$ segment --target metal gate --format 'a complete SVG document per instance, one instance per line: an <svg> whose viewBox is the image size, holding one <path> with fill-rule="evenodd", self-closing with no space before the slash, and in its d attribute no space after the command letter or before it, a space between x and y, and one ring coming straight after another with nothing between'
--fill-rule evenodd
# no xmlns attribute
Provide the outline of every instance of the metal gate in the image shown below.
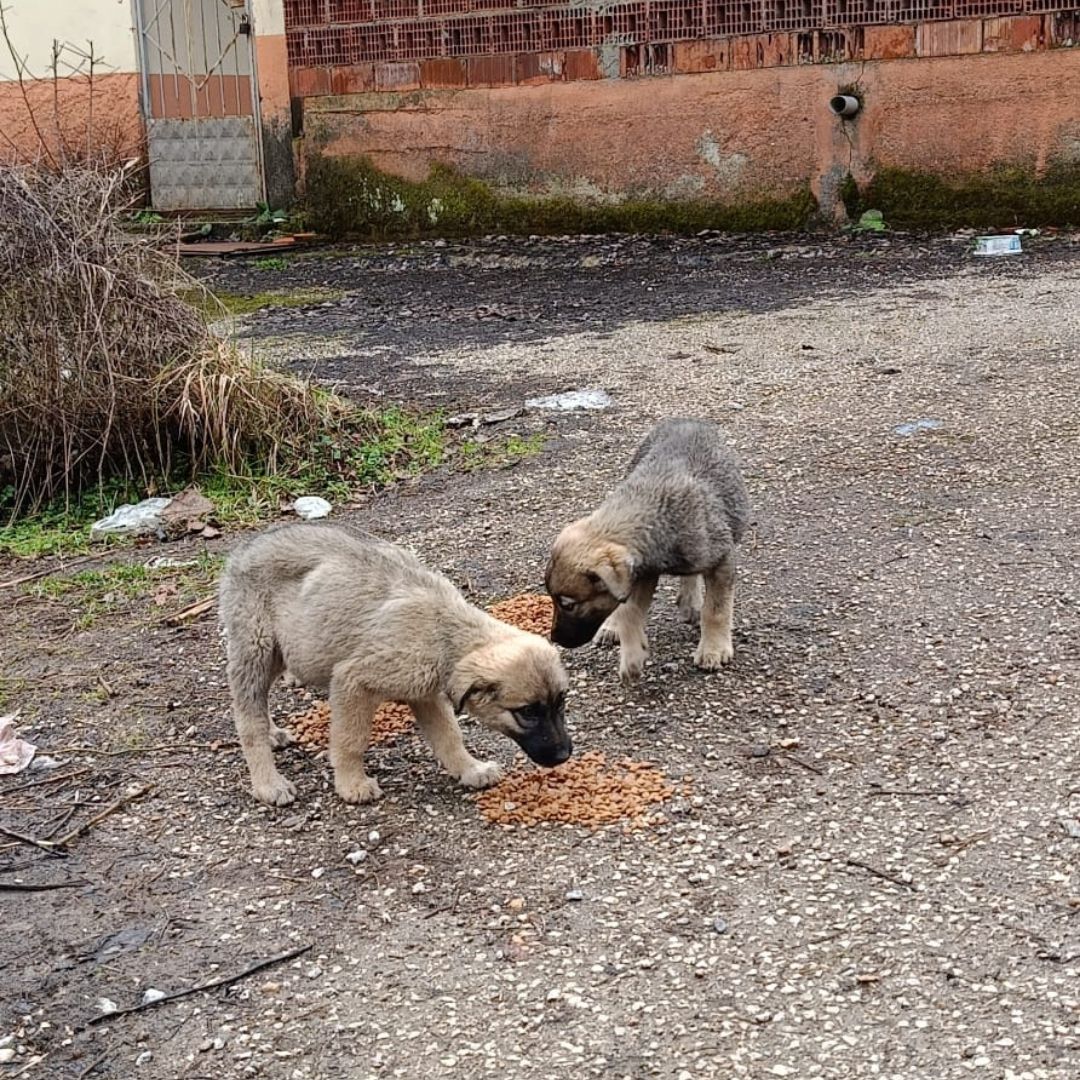
<svg viewBox="0 0 1080 1080"><path fill-rule="evenodd" d="M160 210L249 209L264 198L252 24L247 0L134 0L139 48L144 112L147 122L151 199L153 207Z"/></svg>

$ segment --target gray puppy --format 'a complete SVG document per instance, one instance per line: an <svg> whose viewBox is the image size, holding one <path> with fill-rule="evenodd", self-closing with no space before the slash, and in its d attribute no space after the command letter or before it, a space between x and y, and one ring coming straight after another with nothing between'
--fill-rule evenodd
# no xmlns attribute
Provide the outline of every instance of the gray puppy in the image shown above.
<svg viewBox="0 0 1080 1080"><path fill-rule="evenodd" d="M295 786L277 771L271 750L288 742L288 734L271 723L267 695L273 680L287 669L299 683L330 692L330 756L337 794L347 802L370 802L382 794L376 781L365 774L363 761L376 708L386 700L407 702L441 766L467 788L484 788L496 783L503 775L497 763L475 760L465 748L455 714L465 709L485 726L511 737L536 763L551 767L568 759L573 748L563 720L567 678L556 650L546 640L508 625L469 604L447 578L425 569L413 555L391 544L329 526L295 524L268 530L238 547L228 561L220 585L220 614L227 638L229 681L237 729L256 797L267 804L284 805L295 799Z"/></svg>
<svg viewBox="0 0 1080 1080"><path fill-rule="evenodd" d="M732 633L735 548L747 529L750 510L747 492L736 462L716 425L699 420L673 419L658 424L633 456L628 475L593 513L566 527L554 542L545 582L555 604L551 637L558 644L572 648L586 644L602 629L602 639L620 641L620 677L625 684L639 679L649 650L644 625L660 574L681 576L678 605L684 620L702 625L694 663L706 670L716 669L733 657Z"/></svg>

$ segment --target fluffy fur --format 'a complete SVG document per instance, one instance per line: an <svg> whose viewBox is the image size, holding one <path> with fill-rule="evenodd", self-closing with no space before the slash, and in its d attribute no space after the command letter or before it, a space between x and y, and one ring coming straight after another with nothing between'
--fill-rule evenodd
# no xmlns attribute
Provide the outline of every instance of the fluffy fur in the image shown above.
<svg viewBox="0 0 1080 1080"><path fill-rule="evenodd" d="M270 722L267 693L274 679L287 670L296 682L330 693L330 757L338 795L348 802L367 802L380 797L379 784L365 773L363 759L376 709L385 700L407 701L420 728L445 771L469 788L489 787L501 778L499 765L474 759L466 750L454 712L466 710L487 727L513 738L535 762L549 767L569 758L572 748L562 715L567 681L556 650L545 640L507 625L468 604L448 579L424 568L414 556L396 546L330 526L296 524L266 531L236 549L225 568L220 589L220 612L227 639L228 675L236 724L255 796L266 804L285 805L295 799L295 786L276 769L271 748L287 743L288 735Z"/></svg>
<svg viewBox="0 0 1080 1080"><path fill-rule="evenodd" d="M663 574L681 577L678 605L683 618L702 627L694 663L706 670L718 668L733 657L732 633L735 550L749 523L749 500L739 468L715 424L697 420L667 420L656 427L633 456L627 476L592 514L567 526L553 544L545 582L555 604L551 639L571 649L587 643L602 630L600 638L620 641L620 676L627 684L640 678L648 650L645 622L658 579Z"/></svg>

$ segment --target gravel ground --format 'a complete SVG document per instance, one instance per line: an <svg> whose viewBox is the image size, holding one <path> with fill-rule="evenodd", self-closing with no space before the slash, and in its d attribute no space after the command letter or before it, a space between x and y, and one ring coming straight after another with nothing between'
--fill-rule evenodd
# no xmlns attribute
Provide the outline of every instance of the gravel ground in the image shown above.
<svg viewBox="0 0 1080 1080"><path fill-rule="evenodd" d="M1080 454L1080 251L1067 239L1048 240L1018 259L972 260L958 240L747 241L699 240L437 245L299 259L277 274L226 263L207 269L217 287L245 290L325 285L346 291L325 306L269 310L241 325L259 347L365 395L484 411L568 387L603 387L615 402L606 412L518 416L489 430L548 433L545 451L512 469L436 474L370 501L352 519L415 549L483 602L540 587L546 550L558 528L601 498L653 422L669 415L703 415L722 421L743 458L757 516L742 558L734 665L709 676L692 668L693 634L676 620L671 587L661 589L651 622L652 658L641 686L624 693L609 648L566 653L576 747L654 761L687 788L651 830L492 827L409 735L370 753L385 799L361 810L335 799L326 763L296 748L280 754L301 795L277 812L253 803L231 735L217 633L211 619L168 628L152 598L136 599L75 630L70 605L22 591L0 636L9 707L23 708L22 730L63 761L70 780L24 790L29 773L0 783L0 825L41 837L76 793L92 807L155 786L83 834L63 860L18 843L0 850L1 986L0 1077L535 1078L1069 1078L1080 1075L1080 627L1078 617ZM224 988L88 1027L103 998L132 1006L148 988L177 992L306 945L308 952ZM511 745L468 728L469 745L510 762ZM62 891L8 892L10 882L82 882ZM300 709L298 691L280 690L277 712Z"/></svg>

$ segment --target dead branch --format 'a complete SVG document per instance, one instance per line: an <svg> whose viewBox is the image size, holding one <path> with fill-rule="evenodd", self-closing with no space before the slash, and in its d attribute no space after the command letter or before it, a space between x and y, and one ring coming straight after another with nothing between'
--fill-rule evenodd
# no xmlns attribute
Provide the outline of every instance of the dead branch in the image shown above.
<svg viewBox="0 0 1080 1080"><path fill-rule="evenodd" d="M163 621L168 625L173 626L181 625L186 622L192 621L212 609L216 603L216 596L211 596L195 603L180 611L167 616Z"/></svg>
<svg viewBox="0 0 1080 1080"><path fill-rule="evenodd" d="M278 955L257 963L236 974L195 986L166 996L156 1000L141 1002L137 1005L93 1017L87 1023L87 1027L110 1021L119 1017L139 1012L200 993L228 986L277 964L286 962L306 953L312 948L311 943Z"/></svg>
<svg viewBox="0 0 1080 1080"><path fill-rule="evenodd" d="M915 890L915 885L911 882L905 880L886 871L881 870L867 863L849 857L845 861L846 865L859 868L881 879L905 888Z"/></svg>
<svg viewBox="0 0 1080 1080"><path fill-rule="evenodd" d="M90 883L84 879L68 879L63 881L48 883L34 883L0 882L0 892L40 892L60 889L80 887Z"/></svg>

